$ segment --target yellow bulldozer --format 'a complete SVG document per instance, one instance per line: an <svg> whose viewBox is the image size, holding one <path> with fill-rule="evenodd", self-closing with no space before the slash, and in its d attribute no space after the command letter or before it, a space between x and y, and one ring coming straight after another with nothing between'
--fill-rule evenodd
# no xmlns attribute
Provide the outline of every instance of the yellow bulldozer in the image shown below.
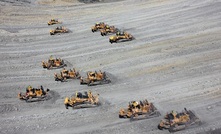
<svg viewBox="0 0 221 134"><path fill-rule="evenodd" d="M60 75L56 73L54 73L54 75L55 81L59 81L64 82L68 79L80 79L81 76L80 76L79 72L75 70L75 68L68 70L67 71L64 67L63 69L60 73Z"/></svg>
<svg viewBox="0 0 221 134"><path fill-rule="evenodd" d="M114 27L116 26L112 26L106 25L104 29L100 29L100 32L102 36L105 36L109 33L116 33L120 30Z"/></svg>
<svg viewBox="0 0 221 134"><path fill-rule="evenodd" d="M115 43L119 41L130 41L134 39L134 37L130 34L126 32L119 32L119 30L116 34L116 35L109 37L109 41L111 44L115 42Z"/></svg>
<svg viewBox="0 0 221 134"><path fill-rule="evenodd" d="M57 33L68 33L69 31L66 27L60 26L61 27L57 27L54 29L50 30L50 35L55 35Z"/></svg>
<svg viewBox="0 0 221 134"><path fill-rule="evenodd" d="M137 101L133 101L129 102L128 108L125 109L121 108L119 112L119 118L130 118L131 121L136 120L146 119L160 116L160 113L159 112L154 105L146 100L144 100L139 102Z"/></svg>
<svg viewBox="0 0 221 134"><path fill-rule="evenodd" d="M81 77L80 80L80 84L87 84L89 86L103 84L107 84L111 82L111 81L107 76L105 72L100 72L102 71L96 72L98 71L93 72L89 71L91 72L87 72L87 78L85 78Z"/></svg>
<svg viewBox="0 0 221 134"><path fill-rule="evenodd" d="M92 32L95 32L99 30L100 29L104 29L106 25L104 22L99 22L101 23L96 23L95 25L91 27Z"/></svg>
<svg viewBox="0 0 221 134"><path fill-rule="evenodd" d="M50 19L52 20L48 21L48 25L61 24L63 22L56 20L58 19Z"/></svg>
<svg viewBox="0 0 221 134"><path fill-rule="evenodd" d="M164 118L164 120L163 118L158 126L158 129L162 130L164 129L168 129L170 133L171 132L174 132L182 130L190 126L197 125L195 124L200 124L201 122L200 120L193 111L189 110L188 111L185 107L184 110L185 111L178 113L176 111L172 111L172 112L166 114Z"/></svg>
<svg viewBox="0 0 221 134"><path fill-rule="evenodd" d="M93 95L91 91L87 91L89 92L84 92L84 94L80 92L76 92L75 96L70 97L72 98L66 97L64 101L64 106L65 104L66 109L68 109L68 107L72 107L73 109L84 108L88 108L95 107L100 105L99 98L99 94Z"/></svg>
<svg viewBox="0 0 221 134"><path fill-rule="evenodd" d="M48 61L49 62L43 61L42 60L42 64L43 68L51 69L55 69L60 68L67 66L64 62L65 61L59 58L53 58L51 55Z"/></svg>
<svg viewBox="0 0 221 134"><path fill-rule="evenodd" d="M40 88L32 88L32 86L28 86L26 89L26 93L25 94L20 92L19 94L18 92L18 98L21 100L26 100L24 101L28 102L43 101L49 99L50 95L49 97L48 93L50 90L48 89L45 91L42 85Z"/></svg>

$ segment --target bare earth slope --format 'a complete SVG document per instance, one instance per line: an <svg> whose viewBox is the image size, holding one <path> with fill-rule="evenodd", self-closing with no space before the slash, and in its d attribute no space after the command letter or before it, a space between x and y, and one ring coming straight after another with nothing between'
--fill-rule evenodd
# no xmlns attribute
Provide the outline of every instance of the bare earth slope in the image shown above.
<svg viewBox="0 0 221 134"><path fill-rule="evenodd" d="M156 134L160 133L165 134L170 132L157 130L157 126L165 113L171 110L181 111L184 107L194 110L203 122L201 126L184 130L176 133L195 134L217 129L221 126L221 9L221 0L127 0L116 2L89 4L84 4L74 0L62 0L52 1L48 0L30 1L2 1L0 3L0 109L0 130L2 134L26 133L59 134L64 133L68 134L79 133L128 134L141 133ZM89 87L80 85L78 81L70 81L65 83L55 82L52 74L60 70L44 70L41 66L41 61L46 60L51 55L63 58L69 62L68 68L76 67L82 74L90 70L102 70L108 72L113 82L107 85ZM153 102L161 113L161 117L140 121L132 122L118 118L118 112L121 107L126 107L129 101L147 99ZM75 91L85 91L89 89L100 94L103 104L97 108L74 110L66 110L63 104L64 97L73 95ZM132 34L137 40L114 44L110 44L107 37L103 37L98 33L92 33L89 28L95 23L101 21L113 25ZM48 101L28 104L17 99L17 93L25 90L28 85L35 87L42 85L53 91L53 99ZM63 25L70 29L71 33L52 36L49 35L49 30L57 26L47 26L47 21L52 18L57 18L63 21Z"/></svg>

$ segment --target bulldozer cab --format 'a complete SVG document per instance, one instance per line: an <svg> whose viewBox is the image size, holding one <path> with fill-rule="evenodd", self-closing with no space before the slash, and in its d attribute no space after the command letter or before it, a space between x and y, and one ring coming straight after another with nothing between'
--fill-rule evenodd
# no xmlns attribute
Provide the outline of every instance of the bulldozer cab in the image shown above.
<svg viewBox="0 0 221 134"><path fill-rule="evenodd" d="M54 63L55 60L52 55L49 57L48 63Z"/></svg>
<svg viewBox="0 0 221 134"><path fill-rule="evenodd" d="M55 59L54 61L54 59L50 59L49 58L48 63L53 64L54 64Z"/></svg>
<svg viewBox="0 0 221 134"><path fill-rule="evenodd" d="M76 98L89 98L88 95L88 93L86 91L84 94L80 92L76 92Z"/></svg>
<svg viewBox="0 0 221 134"><path fill-rule="evenodd" d="M95 23L95 26L99 26L100 24L99 23Z"/></svg>
<svg viewBox="0 0 221 134"><path fill-rule="evenodd" d="M123 32L118 31L116 34L118 36L124 36L126 34Z"/></svg>
<svg viewBox="0 0 221 134"><path fill-rule="evenodd" d="M177 116L177 112L173 110L171 113L175 118Z"/></svg>
<svg viewBox="0 0 221 134"><path fill-rule="evenodd" d="M170 112L167 116L167 117L169 120L173 120L175 118L173 114L171 113Z"/></svg>
<svg viewBox="0 0 221 134"><path fill-rule="evenodd" d="M97 26L104 27L105 25L105 23L104 22L100 22L100 24L99 22Z"/></svg>
<svg viewBox="0 0 221 134"><path fill-rule="evenodd" d="M54 59L52 55L51 55L49 59L49 60L53 60Z"/></svg>
<svg viewBox="0 0 221 134"><path fill-rule="evenodd" d="M61 61L55 59L54 61L53 61L55 65L59 66L61 63Z"/></svg>
<svg viewBox="0 0 221 134"><path fill-rule="evenodd" d="M110 29L110 26L108 25L105 26L106 29Z"/></svg>
<svg viewBox="0 0 221 134"><path fill-rule="evenodd" d="M136 101L132 101L132 103L131 103L134 108L138 107L139 103Z"/></svg>
<svg viewBox="0 0 221 134"><path fill-rule="evenodd" d="M26 89L26 92L29 92L33 89L32 86L29 85Z"/></svg>
<svg viewBox="0 0 221 134"><path fill-rule="evenodd" d="M88 75L90 77L96 77L96 76L95 72L89 72Z"/></svg>
<svg viewBox="0 0 221 134"><path fill-rule="evenodd" d="M131 101L130 103L129 101L128 109L140 108L140 104L136 101Z"/></svg>
<svg viewBox="0 0 221 134"><path fill-rule="evenodd" d="M76 72L76 71L73 67L73 71L71 68L69 72L71 74L75 74Z"/></svg>
<svg viewBox="0 0 221 134"><path fill-rule="evenodd" d="M56 30L62 30L62 29L61 25L60 27L56 27Z"/></svg>
<svg viewBox="0 0 221 134"><path fill-rule="evenodd" d="M178 115L177 112L173 110L174 111L172 111L166 115L166 119L167 118L170 120L174 120L175 118L179 118L180 117L179 113Z"/></svg>
<svg viewBox="0 0 221 134"><path fill-rule="evenodd" d="M70 72L64 68L63 67L62 73L68 74Z"/></svg>
<svg viewBox="0 0 221 134"><path fill-rule="evenodd" d="M76 92L76 93L75 97L78 98L82 98L82 96L83 96L81 92Z"/></svg>
<svg viewBox="0 0 221 134"><path fill-rule="evenodd" d="M92 92L90 91L87 92L88 98L93 98Z"/></svg>

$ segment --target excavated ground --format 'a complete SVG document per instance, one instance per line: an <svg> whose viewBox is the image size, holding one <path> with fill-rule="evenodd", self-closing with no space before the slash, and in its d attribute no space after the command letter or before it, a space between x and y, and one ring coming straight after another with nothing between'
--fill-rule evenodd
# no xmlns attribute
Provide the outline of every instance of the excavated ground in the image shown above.
<svg viewBox="0 0 221 134"><path fill-rule="evenodd" d="M161 131L156 128L165 113L172 110L182 111L184 107L193 110L202 121L202 125L183 130L176 133L185 134L220 133L221 119L221 10L221 0L139 0L107 1L87 4L74 0L0 0L0 7L0 112L0 134L7 134L33 133L42 134L72 134L76 133L85 134L89 133L116 134L147 134L169 134L167 130ZM83 76L87 71L101 70L107 72L112 80L111 84L88 87L80 84L78 79L63 83L54 81L53 74L60 70L46 70L41 67L41 61L48 59L50 55L68 60L68 69L75 67ZM126 119L118 119L118 112L121 107L127 107L128 101L147 99L155 104L163 116L155 118L132 122ZM71 96L76 91L85 91L90 90L101 95L102 106L95 108L72 110L66 110L63 103L65 96ZM106 22L132 34L137 39L132 41L109 44L108 37L102 37L99 32L93 34L89 27L100 21ZM35 87L42 85L52 91L53 99L44 102L28 103L18 100L17 94L24 91L29 84ZM58 18L72 32L65 34L50 36L48 31L57 25L47 26L47 21L52 18Z"/></svg>

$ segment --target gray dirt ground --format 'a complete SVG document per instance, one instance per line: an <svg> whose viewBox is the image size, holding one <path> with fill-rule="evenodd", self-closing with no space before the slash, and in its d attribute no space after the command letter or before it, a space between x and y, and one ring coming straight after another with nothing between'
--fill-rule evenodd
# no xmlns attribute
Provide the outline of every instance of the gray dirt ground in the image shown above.
<svg viewBox="0 0 221 134"><path fill-rule="evenodd" d="M163 116L146 120L133 122L118 118L118 112L121 107L126 107L129 101L147 99L153 102L162 115L171 110L181 111L185 107L195 111L202 121L203 125L177 132L181 134L196 134L205 133L210 130L219 133L217 129L221 127L221 10L221 0L129 0L91 4L80 3L76 0L40 0L36 1L20 0L0 0L0 7L0 112L0 134L25 134L31 132L41 134L59 134L63 133L70 134L76 133L85 134L95 134L99 133L106 134L112 133L117 134L145 134L166 134L170 132L157 130L157 126ZM63 58L69 62L68 68L74 67L84 73L90 70L102 70L108 72L113 82L109 84L90 87L80 85L76 79L65 83L55 82L52 74L60 70L46 70L41 67L41 60L47 60L50 55ZM85 91L90 89L100 94L102 98L103 105L97 108L74 110L66 110L63 104L64 97L73 95L75 91ZM109 44L108 37L103 37L98 33L92 33L89 28L100 20L113 25L132 34L137 40L113 44ZM53 99L44 102L28 103L17 100L17 93L25 90L28 85L35 87L41 85L53 91ZM72 33L49 36L49 30L57 26L47 26L47 21L52 18L57 18L63 21L63 25L70 29Z"/></svg>

